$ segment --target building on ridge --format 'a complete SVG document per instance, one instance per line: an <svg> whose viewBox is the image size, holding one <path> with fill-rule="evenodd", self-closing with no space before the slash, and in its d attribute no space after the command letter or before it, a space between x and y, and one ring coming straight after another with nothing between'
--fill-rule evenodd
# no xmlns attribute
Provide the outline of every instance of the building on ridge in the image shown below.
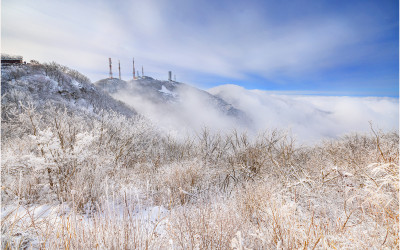
<svg viewBox="0 0 400 250"><path fill-rule="evenodd" d="M1 56L1 65L8 65L19 64L23 64L23 57L21 56L15 55L11 55L2 53Z"/></svg>

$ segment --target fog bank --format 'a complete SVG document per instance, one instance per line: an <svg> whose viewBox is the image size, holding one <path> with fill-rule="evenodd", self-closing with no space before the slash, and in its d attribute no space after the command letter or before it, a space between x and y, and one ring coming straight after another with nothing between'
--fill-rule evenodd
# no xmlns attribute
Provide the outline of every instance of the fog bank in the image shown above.
<svg viewBox="0 0 400 250"><path fill-rule="evenodd" d="M377 97L315 96L295 95L278 95L267 91L255 90L248 90L242 87L235 85L223 85L207 90L212 94L217 95L234 106L248 114L253 121L255 129L260 130L267 128L275 128L288 129L302 142L311 142L323 138L332 138L353 132L358 132L362 133L371 131L369 122L372 122L375 129L389 130L398 129L399 123L399 101L397 98Z"/></svg>

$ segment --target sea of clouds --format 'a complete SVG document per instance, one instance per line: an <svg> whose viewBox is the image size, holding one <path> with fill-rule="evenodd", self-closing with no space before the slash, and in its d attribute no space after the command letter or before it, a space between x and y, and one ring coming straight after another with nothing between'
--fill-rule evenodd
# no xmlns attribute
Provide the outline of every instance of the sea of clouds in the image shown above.
<svg viewBox="0 0 400 250"><path fill-rule="evenodd" d="M363 97L329 96L291 95L277 94L272 92L259 90L248 90L242 87L235 85L222 85L208 90L211 94L216 95L247 113L253 121L256 130L262 130L266 128L278 128L290 131L300 142L313 142L322 138L335 138L347 134L355 132L362 133L367 133L371 132L370 122L375 129L380 129L384 131L398 130L399 124L399 99L387 97Z"/></svg>
<svg viewBox="0 0 400 250"><path fill-rule="evenodd" d="M199 133L206 127L213 132L220 133L229 132L236 129L254 136L263 131L275 129L286 131L295 137L299 143L310 144L325 138L334 138L353 133L371 133L371 123L375 130L389 131L398 130L399 122L399 99L387 97L359 97L337 96L317 96L285 94L259 90L249 90L237 85L222 85L208 90L212 94L221 98L246 114L246 122L239 122L232 117L223 114L197 91L192 88L177 89L178 98L173 105L161 102L154 102L135 92L123 90L113 96L118 99L129 104L163 130L168 133L182 137Z"/></svg>

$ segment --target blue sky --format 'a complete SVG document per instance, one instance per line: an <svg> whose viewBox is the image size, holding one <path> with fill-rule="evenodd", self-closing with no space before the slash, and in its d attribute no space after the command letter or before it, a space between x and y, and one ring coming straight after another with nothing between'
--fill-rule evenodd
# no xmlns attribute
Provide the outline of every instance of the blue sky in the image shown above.
<svg viewBox="0 0 400 250"><path fill-rule="evenodd" d="M134 1L85 1L3 0L1 11L1 40L2 52L23 55L27 60L36 59L42 62L55 61L80 71L95 81L108 76L108 57L113 58L114 66L120 60L124 80L132 77L131 61L134 56L137 68L144 64L145 74L161 79L166 79L168 70L172 70L178 80L206 89L223 84L237 84L249 89L273 90L289 93L322 95L381 96L399 97L399 1L325 1L321 0L311 1L195 1L183 0L161 1L146 0Z"/></svg>

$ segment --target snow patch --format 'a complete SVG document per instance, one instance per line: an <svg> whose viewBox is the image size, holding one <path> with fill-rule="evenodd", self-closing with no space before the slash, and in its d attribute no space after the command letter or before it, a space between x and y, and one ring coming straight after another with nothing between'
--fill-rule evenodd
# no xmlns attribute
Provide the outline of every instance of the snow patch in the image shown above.
<svg viewBox="0 0 400 250"><path fill-rule="evenodd" d="M80 83L75 80L74 80L70 83L72 83L72 85L78 88L82 88L82 87L81 83Z"/></svg>
<svg viewBox="0 0 400 250"><path fill-rule="evenodd" d="M157 90L160 92L167 95L172 95L170 96L176 97L177 95L177 94L169 90L163 85L162 86L161 90Z"/></svg>

